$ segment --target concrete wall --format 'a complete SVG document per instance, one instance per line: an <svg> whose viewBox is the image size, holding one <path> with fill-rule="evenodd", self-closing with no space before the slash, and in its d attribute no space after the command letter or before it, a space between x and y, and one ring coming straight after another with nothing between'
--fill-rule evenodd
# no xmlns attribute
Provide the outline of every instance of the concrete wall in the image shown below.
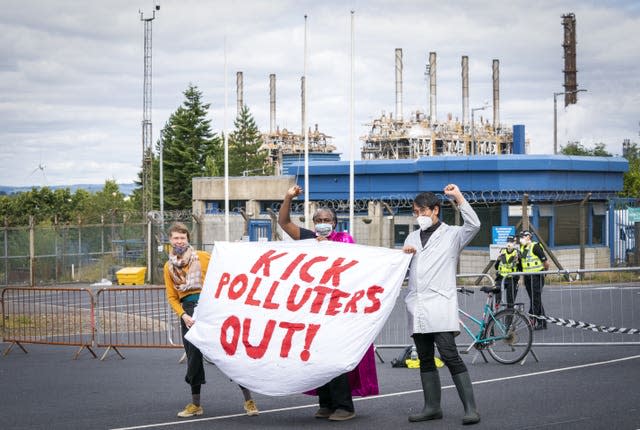
<svg viewBox="0 0 640 430"><path fill-rule="evenodd" d="M232 200L281 200L289 188L296 184L294 176L257 176L253 177L229 177L229 198ZM193 178L192 183L192 198L194 202L194 210L196 202L200 203L207 200L224 200L224 177L213 177L211 178Z"/></svg>
<svg viewBox="0 0 640 430"><path fill-rule="evenodd" d="M267 177L229 177L229 190L230 200L245 201L244 211L247 219L271 219L280 237L285 237L284 233L270 216L260 212L260 201L281 201L287 190L296 183L296 176L271 176ZM394 247L394 224L410 224L415 221L411 215L393 216L389 208L379 201L370 201L367 216L360 215L355 217L352 232L357 242L361 244L373 246ZM199 231L202 237L202 243L209 246L217 240L224 240L224 215L205 215L205 201L219 201L224 199L224 178L216 177L214 178L193 178L193 188L194 212L201 220ZM489 260L489 249L464 250L460 263L460 273L482 273ZM610 266L609 247L598 246L585 249L585 268L605 268ZM567 269L580 268L579 248L573 247L553 250L562 266ZM247 222L241 214L230 213L230 241L240 241L247 233ZM304 222L298 213L291 220L299 225L304 227ZM313 211L317 202L312 201L311 211ZM552 263L552 270L556 268Z"/></svg>
<svg viewBox="0 0 640 430"><path fill-rule="evenodd" d="M371 208L370 216L356 216L353 231L357 243L371 246L394 247L393 227L396 219L386 215L382 215L378 208ZM206 245L207 250L217 240L224 240L224 215L202 215L201 222L202 243ZM460 273L482 273L489 261L489 249L465 249L462 254L460 262ZM610 267L609 247L602 246L585 248L585 268L589 269ZM564 269L578 269L580 265L580 249L577 247L553 249L554 254ZM246 221L241 215L233 213L230 217L230 241L240 241L246 233ZM290 240L274 220L273 224L282 240ZM292 221L303 228L304 226L300 216L292 216ZM266 215L253 215L247 218L256 219L272 219ZM550 270L557 270L555 264L550 260ZM491 269L489 273L494 275L495 271ZM404 222L404 217L396 217Z"/></svg>

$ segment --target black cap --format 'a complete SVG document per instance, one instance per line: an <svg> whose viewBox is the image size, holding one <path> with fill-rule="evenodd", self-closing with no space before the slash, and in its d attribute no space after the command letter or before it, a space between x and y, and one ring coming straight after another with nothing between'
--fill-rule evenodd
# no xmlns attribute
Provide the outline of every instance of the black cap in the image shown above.
<svg viewBox="0 0 640 430"><path fill-rule="evenodd" d="M532 236L531 232L527 230L523 230L520 234L520 237L529 236L531 237Z"/></svg>
<svg viewBox="0 0 640 430"><path fill-rule="evenodd" d="M506 240L507 242L511 242L515 241L515 237L511 235L507 236Z"/></svg>

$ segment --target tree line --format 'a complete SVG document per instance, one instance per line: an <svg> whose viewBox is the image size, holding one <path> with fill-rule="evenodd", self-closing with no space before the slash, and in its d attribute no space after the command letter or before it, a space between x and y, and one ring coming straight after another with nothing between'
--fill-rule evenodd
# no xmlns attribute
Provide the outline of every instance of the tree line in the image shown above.
<svg viewBox="0 0 640 430"><path fill-rule="evenodd" d="M628 141L626 142L623 151L623 157L627 159L629 163L629 167L623 178L623 188L619 195L621 197L638 198L640 195L640 149L637 143ZM613 155L605 150L605 143L596 143L593 148L589 148L583 145L579 142L570 142L565 146L561 146L561 153L565 155L592 156L600 156L609 157Z"/></svg>

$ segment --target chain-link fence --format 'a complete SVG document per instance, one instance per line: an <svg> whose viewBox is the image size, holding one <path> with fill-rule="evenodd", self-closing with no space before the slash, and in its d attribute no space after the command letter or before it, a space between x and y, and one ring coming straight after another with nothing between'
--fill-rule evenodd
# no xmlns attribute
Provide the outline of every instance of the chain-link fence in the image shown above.
<svg viewBox="0 0 640 430"><path fill-rule="evenodd" d="M0 285L36 285L59 284L73 282L94 282L104 279L114 279L116 271L125 266L144 266L146 259L146 224L139 222L103 222L99 224L65 224L37 226L11 227L5 226L0 237Z"/></svg>
<svg viewBox="0 0 640 430"><path fill-rule="evenodd" d="M174 221L185 223L192 233L191 243L198 249L210 251L216 240L287 240L287 235L278 227L277 218L280 201L262 204L234 201L227 221L223 211L199 213L189 210L179 211L151 212L143 221L140 214L109 215L97 224L72 223L10 227L5 224L0 235L0 285L46 285L73 282L94 283L106 279L116 283L116 272L123 267L141 266L146 268L146 280L152 284L162 284L162 268L167 258L167 230ZM533 220L538 234L557 252L565 267L579 267L584 259L585 267L634 266L640 262L635 241L640 218L640 199L611 199L608 204L601 201L584 207L570 192L549 197L551 203L538 204ZM416 227L412 211L412 199L407 196L390 197L382 200L355 200L353 226L349 225L349 201L329 200L311 202L311 209L327 206L338 212L338 231L350 231L358 244L400 248L408 234ZM499 202L516 202L517 193L504 192L465 193L465 197L472 203L484 226L500 225L504 222ZM487 256L483 250L491 240L491 228L483 228L470 244L467 257L461 262L460 272L474 272L485 265ZM441 212L444 222L454 225L461 224L460 213L441 195L444 203ZM305 225L303 202L295 201L291 208L291 220L301 227ZM516 214L508 216L508 225L516 225L521 217ZM588 247L584 257L574 249L582 242Z"/></svg>

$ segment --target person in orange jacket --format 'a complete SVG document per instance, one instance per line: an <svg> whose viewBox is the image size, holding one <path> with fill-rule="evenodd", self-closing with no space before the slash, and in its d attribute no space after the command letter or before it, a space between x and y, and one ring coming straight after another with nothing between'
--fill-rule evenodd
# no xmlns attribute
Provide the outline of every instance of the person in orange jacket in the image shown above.
<svg viewBox="0 0 640 430"><path fill-rule="evenodd" d="M210 254L204 251L197 251L189 244L190 236L188 228L184 224L176 222L169 228L169 237L171 248L168 261L164 265L164 277L167 299L171 307L180 319L183 339L183 344L187 359L187 372L184 379L191 386L192 401L181 411L177 415L182 418L197 416L204 413L200 400L201 385L206 382L202 353L197 347L183 337L194 323L193 314L198 302L210 259ZM249 390L240 385L244 398L244 409L249 416L259 415L259 412Z"/></svg>

